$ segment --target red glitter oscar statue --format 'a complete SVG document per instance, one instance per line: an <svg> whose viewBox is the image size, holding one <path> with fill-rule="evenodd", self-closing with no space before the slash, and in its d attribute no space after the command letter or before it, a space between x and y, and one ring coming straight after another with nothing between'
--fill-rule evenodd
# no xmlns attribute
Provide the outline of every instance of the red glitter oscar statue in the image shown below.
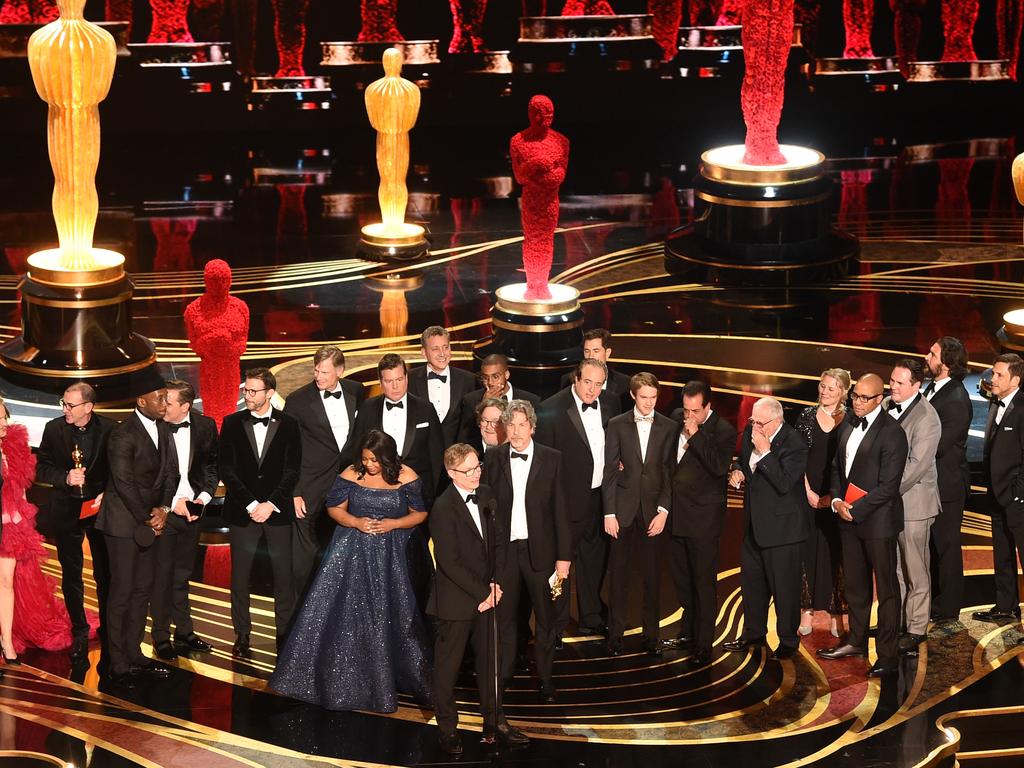
<svg viewBox="0 0 1024 768"><path fill-rule="evenodd" d="M274 29L275 41L278 54L278 69L274 77L301 77L306 74L302 63L306 34L306 14L309 0L273 0L274 16Z"/></svg>
<svg viewBox="0 0 1024 768"><path fill-rule="evenodd" d="M667 62L672 60L677 54L679 29L682 15L682 0L648 0L648 12L653 16L653 34L663 52L663 61Z"/></svg>
<svg viewBox="0 0 1024 768"><path fill-rule="evenodd" d="M741 102L746 128L744 163L752 165L769 165L786 163L785 158L779 148L777 133L784 97L785 70L793 37L794 19L794 0L748 0L743 8L742 42L744 51L745 69L741 92Z"/></svg>
<svg viewBox="0 0 1024 768"><path fill-rule="evenodd" d="M249 330L249 309L243 301L229 294L232 277L230 266L224 260L216 259L207 263L204 272L206 293L188 304L184 316L186 331L191 347L200 359L200 392L203 402L203 412L215 421L219 430L223 418L236 410L240 372L240 358L246 349Z"/></svg>
<svg viewBox="0 0 1024 768"><path fill-rule="evenodd" d="M569 141L565 136L551 129L554 110L552 101L544 95L535 95L530 99L528 112L530 127L512 137L510 144L510 153L515 180L522 186L521 219L524 234L523 257L527 287L525 298L533 300L551 298L548 282L554 251L554 231L558 223L559 209L558 190L565 178L569 153Z"/></svg>
<svg viewBox="0 0 1024 768"><path fill-rule="evenodd" d="M871 39L874 11L874 0L843 0L843 15L846 41L843 58L874 58Z"/></svg>
<svg viewBox="0 0 1024 768"><path fill-rule="evenodd" d="M483 53L486 49L483 39L483 22L487 7L487 0L449 0L453 21L453 35L447 51L452 54L467 53Z"/></svg>
<svg viewBox="0 0 1024 768"><path fill-rule="evenodd" d="M406 40L399 31L396 25L397 0L361 0L361 27L358 37L358 42L380 42L403 41Z"/></svg>
<svg viewBox="0 0 1024 768"><path fill-rule="evenodd" d="M152 22L147 43L181 43L194 42L188 27L187 18L189 0L149 0L152 13Z"/></svg>
<svg viewBox="0 0 1024 768"><path fill-rule="evenodd" d="M944 36L944 43L942 61L977 61L977 55L973 46L972 38L979 9L979 0L942 0L942 17Z"/></svg>
<svg viewBox="0 0 1024 768"><path fill-rule="evenodd" d="M607 0L567 0L560 15L565 16L584 16L615 15L615 11Z"/></svg>
<svg viewBox="0 0 1024 768"><path fill-rule="evenodd" d="M0 8L0 24L44 24L49 23L57 19L59 14L54 0L6 0Z"/></svg>
<svg viewBox="0 0 1024 768"><path fill-rule="evenodd" d="M715 25L720 26L736 26L742 24L742 16L744 0L723 0Z"/></svg>

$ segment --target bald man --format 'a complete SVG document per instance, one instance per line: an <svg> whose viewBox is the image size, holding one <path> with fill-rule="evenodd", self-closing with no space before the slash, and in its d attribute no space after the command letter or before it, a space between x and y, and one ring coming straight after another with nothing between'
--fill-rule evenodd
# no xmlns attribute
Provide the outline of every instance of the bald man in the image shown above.
<svg viewBox="0 0 1024 768"><path fill-rule="evenodd" d="M839 426L838 445L832 472L832 508L839 521L850 629L847 637L835 647L818 650L818 656L828 659L867 655L868 632L874 580L878 597L877 661L868 671L868 676L879 677L898 673L898 637L901 611L897 574L897 539L905 524L900 486L908 455L908 438L899 423L882 408L883 382L876 374L865 374L858 379L851 391L853 416Z"/></svg>

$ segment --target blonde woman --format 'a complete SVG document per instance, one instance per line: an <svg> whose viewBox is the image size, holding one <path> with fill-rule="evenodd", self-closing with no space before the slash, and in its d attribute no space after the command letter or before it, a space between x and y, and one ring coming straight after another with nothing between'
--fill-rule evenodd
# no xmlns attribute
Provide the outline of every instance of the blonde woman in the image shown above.
<svg viewBox="0 0 1024 768"><path fill-rule="evenodd" d="M800 634L810 634L815 610L822 610L831 613L831 633L837 637L844 632L843 617L847 610L843 585L840 539L835 515L831 512L829 491L832 466L837 446L838 428L846 417L845 403L851 384L850 372L840 368L830 368L821 374L818 386L818 403L805 409L798 418L797 426L809 445L805 482L809 520L809 534L803 545L802 557L803 575Z"/></svg>

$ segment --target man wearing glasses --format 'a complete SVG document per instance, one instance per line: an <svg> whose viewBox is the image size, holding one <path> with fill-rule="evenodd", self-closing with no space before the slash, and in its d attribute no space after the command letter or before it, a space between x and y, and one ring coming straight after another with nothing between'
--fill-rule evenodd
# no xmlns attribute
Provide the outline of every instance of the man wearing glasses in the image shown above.
<svg viewBox="0 0 1024 768"><path fill-rule="evenodd" d="M536 395L511 384L507 358L500 354L490 354L482 360L478 376L482 389L473 390L463 397L461 419L458 440L479 447L479 435L476 422L476 407L484 398L494 398L509 402L516 399L529 401L536 411L540 405L540 398Z"/></svg>
<svg viewBox="0 0 1024 768"><path fill-rule="evenodd" d="M291 621L296 599L292 559L292 531L295 518L294 493L300 472L302 447L299 424L293 417L272 406L272 399L276 389L276 377L265 367L245 371L244 396L246 410L229 415L223 421L218 452L220 477L226 489L222 515L228 524L231 556L231 602L232 622L236 635L232 653L241 658L251 658L250 577L255 554L261 538L266 540L272 568L277 646L281 647Z"/></svg>
<svg viewBox="0 0 1024 768"><path fill-rule="evenodd" d="M94 528L98 503L85 508L93 513L82 517L83 506L101 495L108 479L107 441L114 422L94 412L96 393L91 385L79 381L66 389L60 402L63 414L46 423L39 447L36 474L39 481L51 485L49 523L55 541L62 572L62 592L72 625L71 658L75 661L86 659L89 628L84 607L83 540L88 537L101 620L101 634L105 629L105 607L109 586L109 566L103 534ZM82 454L78 461L82 468L76 470L72 456L76 446Z"/></svg>
<svg viewBox="0 0 1024 768"><path fill-rule="evenodd" d="M832 508L839 520L850 630L845 640L834 647L819 650L818 655L828 660L867 655L868 628L871 609L873 576L878 599L876 647L878 659L868 671L868 676L879 677L898 673L898 633L901 614L897 578L897 539L904 526L903 504L900 487L908 455L908 440L901 425L881 407L883 380L875 374L865 374L857 380L851 395L853 416L839 427L838 445L832 473Z"/></svg>
<svg viewBox="0 0 1024 768"><path fill-rule="evenodd" d="M744 506L744 533L741 551L741 586L743 603L744 629L740 638L722 645L728 651L736 652L766 644L769 599L774 599L777 618L776 628L780 643L772 655L773 660L790 659L799 649L798 635L801 574L801 543L806 537L806 497L804 483L808 445L798 432L784 422L782 405L775 398L764 397L754 404L750 421L743 434L738 466L730 473L729 481L736 489L745 483Z"/></svg>

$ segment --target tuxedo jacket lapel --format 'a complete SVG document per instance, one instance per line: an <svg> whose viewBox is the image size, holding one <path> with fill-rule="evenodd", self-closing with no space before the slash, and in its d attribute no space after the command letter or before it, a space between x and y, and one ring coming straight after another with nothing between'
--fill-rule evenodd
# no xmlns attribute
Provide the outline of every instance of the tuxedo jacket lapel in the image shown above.
<svg viewBox="0 0 1024 768"><path fill-rule="evenodd" d="M413 410L414 406L411 400L407 396L404 409L406 412L405 416L406 420L406 427L404 444L401 459L405 460L411 451L415 438L419 414L414 414Z"/></svg>
<svg viewBox="0 0 1024 768"><path fill-rule="evenodd" d="M857 449L857 451L850 468L850 478L854 475L857 469L865 461L864 457L870 454L874 442L878 434L881 430L881 420L884 415L884 411L876 417L873 423L868 429Z"/></svg>
<svg viewBox="0 0 1024 768"><path fill-rule="evenodd" d="M993 402L990 405L986 423L985 436L985 446L988 447L990 445L993 429L995 425L995 418L999 407Z"/></svg>
<svg viewBox="0 0 1024 768"><path fill-rule="evenodd" d="M354 424L357 413L356 408L356 396L343 387L342 391L349 422L350 435ZM328 423L328 429L330 429L329 421Z"/></svg>
<svg viewBox="0 0 1024 768"><path fill-rule="evenodd" d="M466 502L463 499L461 494L457 490L458 502L461 513L460 517L476 536L482 540L483 534L482 529L485 524L484 517L478 506L478 511L481 522L481 529L478 529Z"/></svg>
<svg viewBox="0 0 1024 768"><path fill-rule="evenodd" d="M243 430L247 438L251 448L253 456L259 466L261 458L257 445L254 434L253 424L251 418L243 418L242 421Z"/></svg>
<svg viewBox="0 0 1024 768"><path fill-rule="evenodd" d="M258 463L261 465L263 460L268 454L270 450L272 442L280 424L279 413L273 406L269 415L271 420L268 425L267 431L264 442L262 454L260 455Z"/></svg>
<svg viewBox="0 0 1024 768"><path fill-rule="evenodd" d="M330 444L334 443L334 435L327 414L325 399L319 389L314 389L310 398L313 402L307 404L313 411L317 423L323 434L325 440Z"/></svg>
<svg viewBox="0 0 1024 768"><path fill-rule="evenodd" d="M837 440L837 458L841 480L845 483L848 479L846 476L846 450L848 442L853 430L852 426L847 422L844 421L839 427L840 431Z"/></svg>
<svg viewBox="0 0 1024 768"><path fill-rule="evenodd" d="M589 446L589 442L587 438L586 432L581 415L576 406L574 398L570 397L570 402L569 406L566 410L569 419L579 434L585 446Z"/></svg>

